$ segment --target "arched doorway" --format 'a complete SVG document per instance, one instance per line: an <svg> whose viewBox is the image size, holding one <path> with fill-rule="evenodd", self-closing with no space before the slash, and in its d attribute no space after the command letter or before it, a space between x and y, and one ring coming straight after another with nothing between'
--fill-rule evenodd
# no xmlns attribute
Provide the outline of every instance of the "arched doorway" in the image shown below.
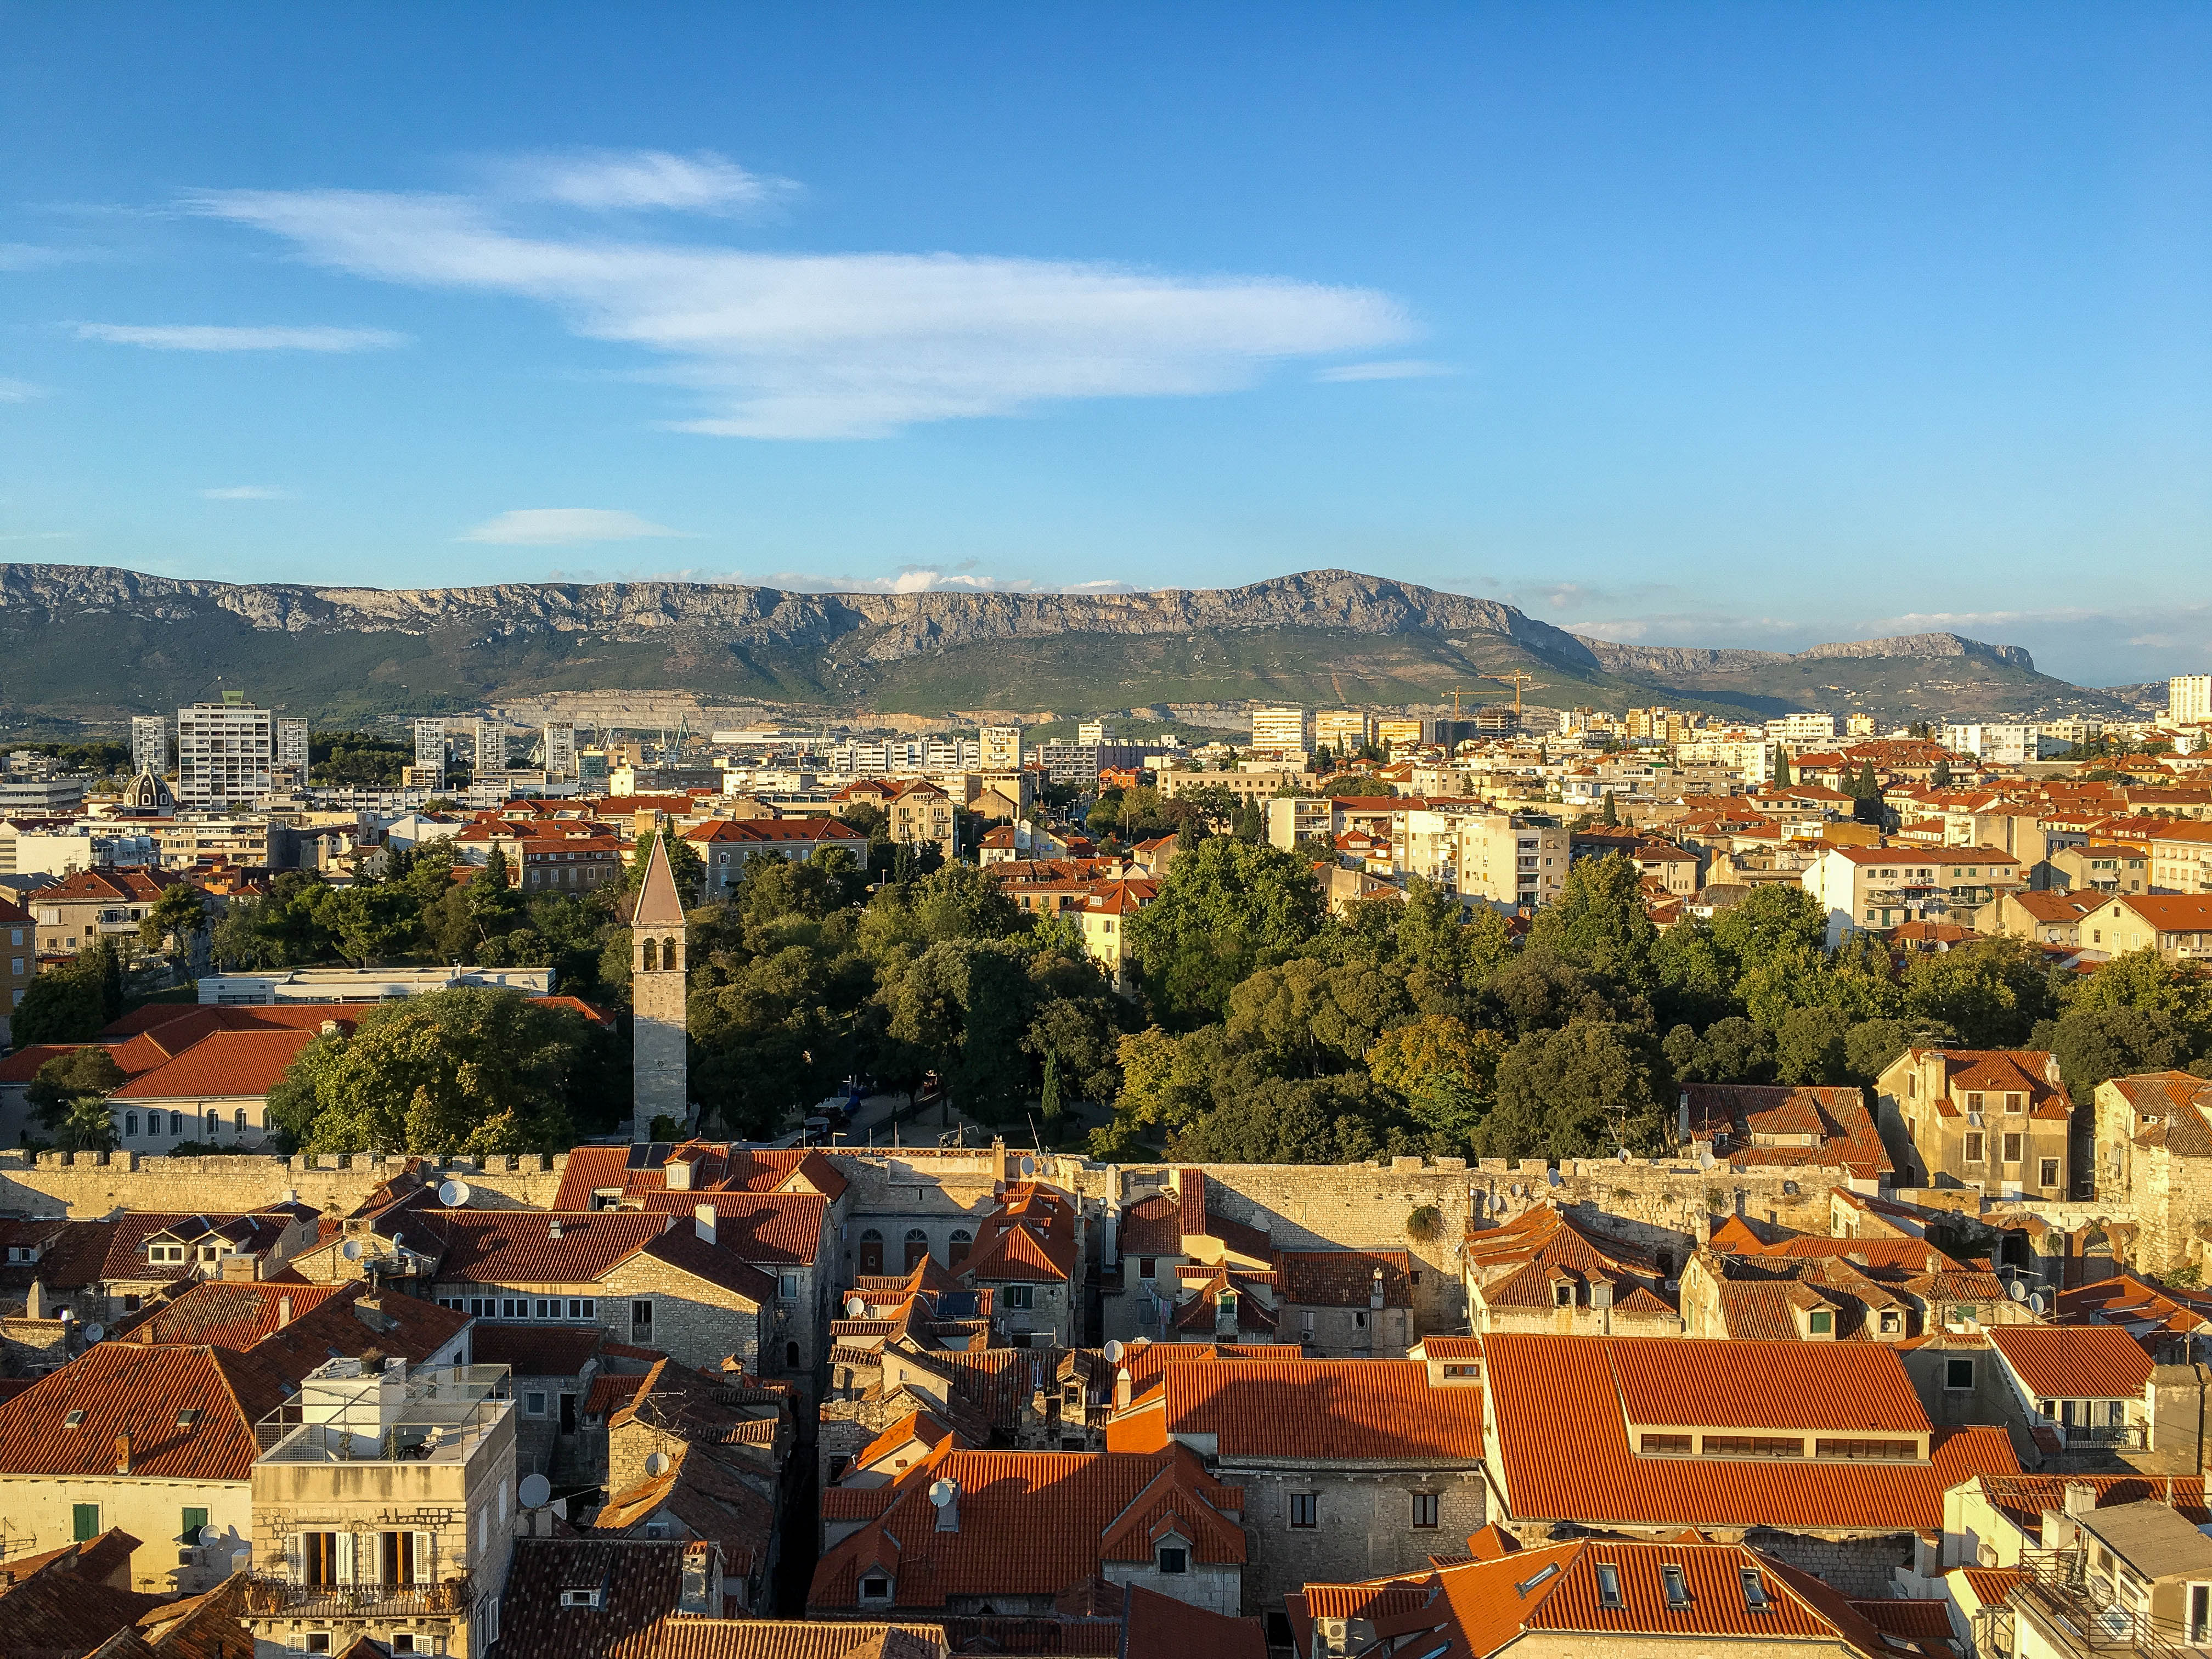
<svg viewBox="0 0 2212 1659"><path fill-rule="evenodd" d="M973 1239L972 1232L965 1229L956 1229L951 1233L948 1251L948 1263L953 1269L957 1270L971 1251Z"/></svg>
<svg viewBox="0 0 2212 1659"><path fill-rule="evenodd" d="M906 1235L904 1248L904 1270L909 1273L928 1257L929 1252L927 1233L917 1227L908 1231Z"/></svg>
<svg viewBox="0 0 2212 1659"><path fill-rule="evenodd" d="M862 1276L880 1276L884 1269L884 1240L878 1230L868 1229L860 1237L858 1273Z"/></svg>

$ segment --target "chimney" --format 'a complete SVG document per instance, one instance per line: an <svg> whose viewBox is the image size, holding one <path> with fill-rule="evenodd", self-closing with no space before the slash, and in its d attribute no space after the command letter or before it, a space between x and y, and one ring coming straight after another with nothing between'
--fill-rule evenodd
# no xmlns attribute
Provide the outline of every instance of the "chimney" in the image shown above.
<svg viewBox="0 0 2212 1659"><path fill-rule="evenodd" d="M1133 1390L1131 1374L1127 1366L1116 1368L1114 1394L1115 1405L1117 1409L1125 1408L1130 1404Z"/></svg>
<svg viewBox="0 0 2212 1659"><path fill-rule="evenodd" d="M127 1430L117 1435L115 1442L115 1471L119 1474L129 1475L132 1471L132 1438Z"/></svg>
<svg viewBox="0 0 2212 1659"><path fill-rule="evenodd" d="M44 1287L40 1280L34 1278L27 1289L26 1304L26 1318L38 1320L46 1318Z"/></svg>
<svg viewBox="0 0 2212 1659"><path fill-rule="evenodd" d="M2093 1513L2097 1506L2097 1488L2086 1482L2068 1482L2064 1488L2064 1514L2075 1516Z"/></svg>
<svg viewBox="0 0 2212 1659"><path fill-rule="evenodd" d="M331 1018L320 1022L319 1035L325 1037L334 1037L339 1035L340 1029L337 1022Z"/></svg>
<svg viewBox="0 0 2212 1659"><path fill-rule="evenodd" d="M289 1325L294 1316L294 1304L292 1297L288 1293L280 1297L278 1303L277 1322L279 1329Z"/></svg>
<svg viewBox="0 0 2212 1659"><path fill-rule="evenodd" d="M699 1203L694 1207L695 1226L697 1236L701 1240L709 1244L717 1243L717 1213L712 1203Z"/></svg>
<svg viewBox="0 0 2212 1659"><path fill-rule="evenodd" d="M564 1237L563 1223L556 1214L549 1222L549 1239L552 1241L559 1241Z"/></svg>
<svg viewBox="0 0 2212 1659"><path fill-rule="evenodd" d="M1924 1267L1926 1272L1932 1274L1943 1271L1943 1259L1940 1253L1931 1248L1925 1252Z"/></svg>

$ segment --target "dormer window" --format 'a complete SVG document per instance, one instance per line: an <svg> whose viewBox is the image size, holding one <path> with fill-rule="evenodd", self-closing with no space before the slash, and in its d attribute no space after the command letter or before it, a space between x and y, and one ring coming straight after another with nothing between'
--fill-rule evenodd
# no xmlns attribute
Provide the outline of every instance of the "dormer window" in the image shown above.
<svg viewBox="0 0 2212 1659"><path fill-rule="evenodd" d="M602 1604L602 1590L598 1588L584 1589L563 1589L560 1594L560 1606L564 1608L599 1608Z"/></svg>
<svg viewBox="0 0 2212 1659"><path fill-rule="evenodd" d="M1185 1545L1162 1546L1158 1552L1158 1568L1162 1574L1185 1575L1188 1571L1188 1549Z"/></svg>
<svg viewBox="0 0 2212 1659"><path fill-rule="evenodd" d="M155 1263L182 1264L186 1259L185 1247L181 1244L158 1244L149 1245L149 1261Z"/></svg>
<svg viewBox="0 0 2212 1659"><path fill-rule="evenodd" d="M1819 1336L1832 1335L1833 1329L1833 1313L1828 1310L1815 1310L1808 1315L1808 1331L1810 1334Z"/></svg>
<svg viewBox="0 0 2212 1659"><path fill-rule="evenodd" d="M1554 1306L1563 1308L1573 1307L1574 1304L1574 1291L1572 1284L1565 1280L1554 1284Z"/></svg>
<svg viewBox="0 0 2212 1659"><path fill-rule="evenodd" d="M859 1589L860 1599L866 1602L888 1602L891 1596L891 1583L888 1577L878 1574L862 1578Z"/></svg>

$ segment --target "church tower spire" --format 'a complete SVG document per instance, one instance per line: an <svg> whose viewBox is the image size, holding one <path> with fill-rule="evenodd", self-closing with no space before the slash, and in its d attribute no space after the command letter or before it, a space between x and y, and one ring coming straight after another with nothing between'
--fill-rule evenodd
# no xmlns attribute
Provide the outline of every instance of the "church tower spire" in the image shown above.
<svg viewBox="0 0 2212 1659"><path fill-rule="evenodd" d="M634 1141L650 1141L652 1119L665 1115L681 1127L689 1114L686 1018L687 945L684 915L663 836L656 831L646 855L647 864L631 915L634 1035Z"/></svg>

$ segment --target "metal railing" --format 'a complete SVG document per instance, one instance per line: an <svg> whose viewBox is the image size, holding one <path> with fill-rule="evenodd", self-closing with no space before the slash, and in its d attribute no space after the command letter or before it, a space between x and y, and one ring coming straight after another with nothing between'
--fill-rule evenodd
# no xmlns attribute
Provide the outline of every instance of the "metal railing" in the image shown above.
<svg viewBox="0 0 2212 1659"><path fill-rule="evenodd" d="M275 1462L459 1462L512 1407L511 1376L506 1365L437 1367L410 1374L395 1371L310 1376L295 1395L268 1413L255 1426L262 1460Z"/></svg>
<svg viewBox="0 0 2212 1659"><path fill-rule="evenodd" d="M471 1582L465 1572L436 1583L403 1585L363 1583L348 1584L303 1583L281 1574L249 1574L244 1590L247 1617L367 1617L386 1618L466 1613L471 1603Z"/></svg>
<svg viewBox="0 0 2212 1659"><path fill-rule="evenodd" d="M2130 1652L2154 1656L2161 1659L2198 1659L2198 1650L2187 1643L2185 1632L2171 1621L2154 1620L2146 1604L2138 1608L2119 1592L2110 1577L2091 1567L2081 1547L2077 1547L2046 1551L2022 1551L2018 1565L2027 1576L2012 1591L2016 1608L2033 1619L2059 1644L2089 1659Z"/></svg>

